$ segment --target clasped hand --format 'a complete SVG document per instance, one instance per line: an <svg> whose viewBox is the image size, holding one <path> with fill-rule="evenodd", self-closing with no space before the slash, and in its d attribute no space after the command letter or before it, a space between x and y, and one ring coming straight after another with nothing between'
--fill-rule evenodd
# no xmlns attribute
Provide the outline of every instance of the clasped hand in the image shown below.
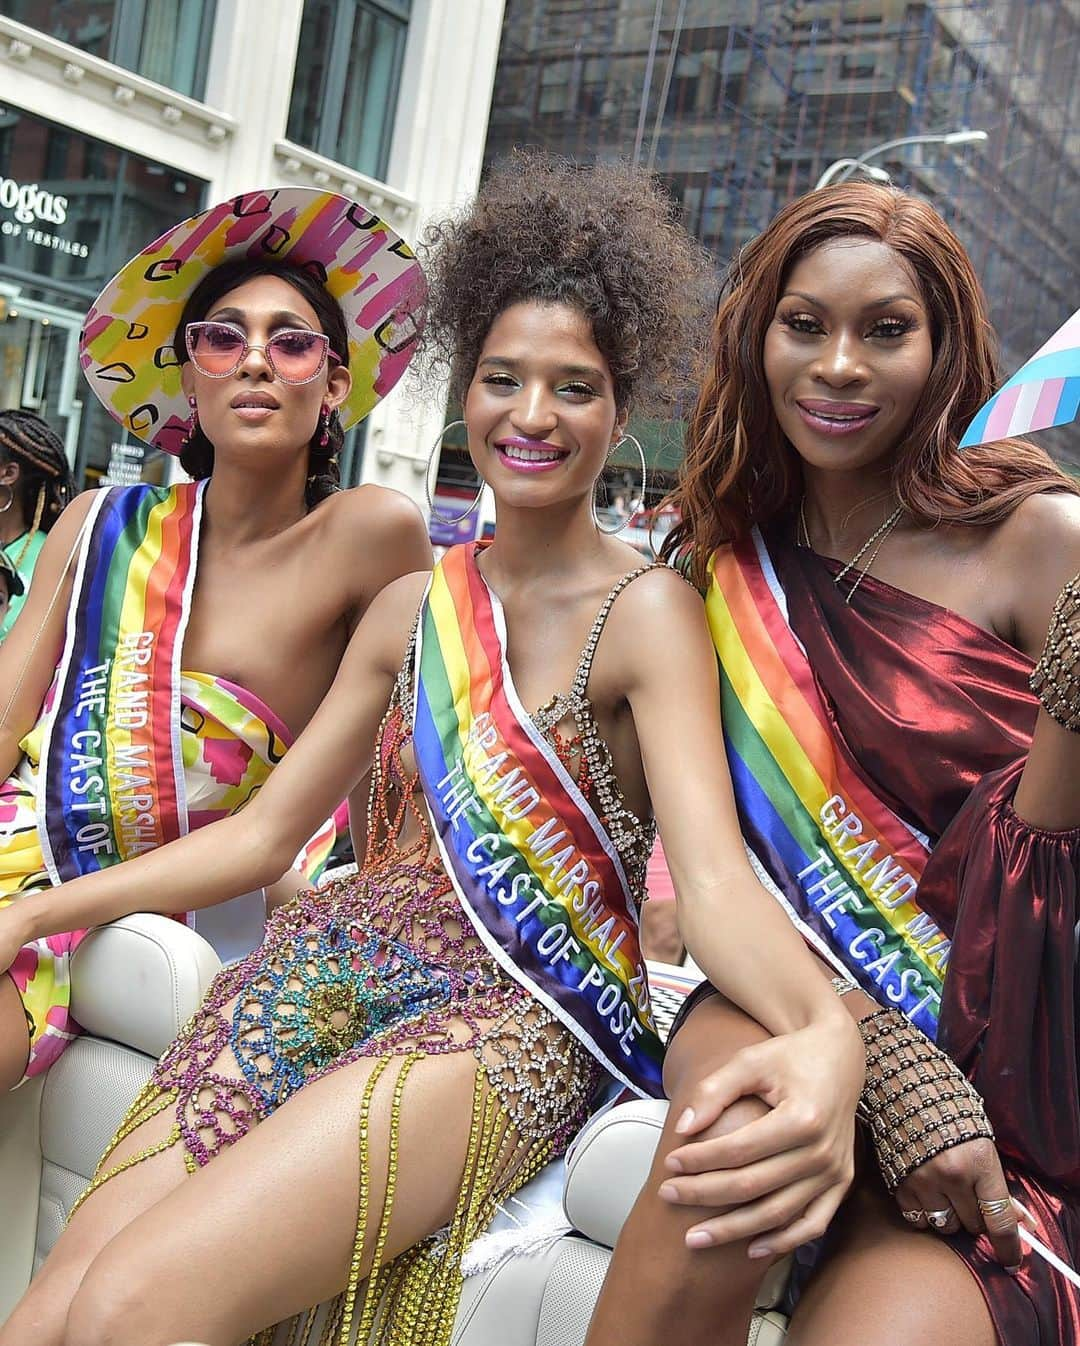
<svg viewBox="0 0 1080 1346"><path fill-rule="evenodd" d="M699 1081L675 1130L689 1141L666 1158L671 1177L662 1184L661 1196L678 1204L718 1208L720 1213L687 1231L688 1246L701 1247L751 1239L750 1257L779 1256L824 1233L853 1179L855 1110L863 1082L863 1051L855 1026L834 1019L739 1050L725 1066ZM715 1138L702 1137L737 1099L754 1095L771 1109L764 1117Z"/></svg>
<svg viewBox="0 0 1080 1346"><path fill-rule="evenodd" d="M914 1169L896 1189L894 1195L907 1223L914 1229L929 1229L941 1235L954 1234L962 1228L975 1235L986 1232L998 1261L1013 1273L1019 1268L1022 1252L1018 1229L1019 1221L1033 1229L1034 1222L1025 1210L1011 1199L995 1144L987 1138L978 1138L959 1144L936 1155Z"/></svg>

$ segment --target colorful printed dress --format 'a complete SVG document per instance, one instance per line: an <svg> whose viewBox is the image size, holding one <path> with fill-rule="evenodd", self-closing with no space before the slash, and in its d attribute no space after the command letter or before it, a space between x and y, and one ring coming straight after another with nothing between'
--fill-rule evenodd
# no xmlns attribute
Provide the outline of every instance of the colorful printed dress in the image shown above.
<svg viewBox="0 0 1080 1346"><path fill-rule="evenodd" d="M181 673L181 740L190 825L199 827L235 812L259 789L292 740L285 726L251 693L223 679L195 672ZM70 1017L68 968L70 957L86 932L76 931L45 938L23 947L10 970L26 1009L31 1041L27 1077L48 1069L79 1030ZM44 861L38 827L37 799L44 716L22 743L24 755L17 772L0 786L0 907L51 884Z"/></svg>
<svg viewBox="0 0 1080 1346"><path fill-rule="evenodd" d="M1034 1215L1037 1237L1069 1265L1080 1266L1080 1048L1076 941L1080 918L1080 829L1049 831L1027 824L1011 805L1029 748L1039 705L1028 687L1031 661L997 637L951 612L866 575L852 594L834 581L840 566L790 542L778 529L717 552L706 607L720 663L724 728L742 830L766 881L813 947L883 1006L900 1009L966 1071L984 1100L1010 1189ZM1010 1277L995 1260L986 1237L960 1233L948 1240L978 1280L1002 1346L1051 1346L1080 1341L1080 1293L1045 1261L1027 1250L1019 1274Z"/></svg>
<svg viewBox="0 0 1080 1346"><path fill-rule="evenodd" d="M0 787L0 907L32 891L119 863L239 809L253 796L292 741L287 729L255 695L220 678L179 667L196 574L205 482L167 487L138 485L101 491L92 503L82 530L61 658L39 720L22 745L24 755L15 774ZM70 1016L69 958L86 932L78 930L40 940L21 949L10 971L26 1010L31 1043L26 1076L46 1071L79 1029ZM332 819L306 847L298 867L311 882L335 835Z"/></svg>
<svg viewBox="0 0 1080 1346"><path fill-rule="evenodd" d="M425 792L415 722L437 698L425 669L436 633L430 620L421 623L426 654L419 653L416 630L377 738L369 805L367 850L358 874L299 897L272 915L261 948L217 977L196 1017L163 1057L114 1141L86 1195L132 1164L179 1142L189 1171L204 1165L308 1083L362 1059L377 1063L357 1103L361 1133L379 1081L393 1094L390 1134L397 1135L402 1108L409 1108L408 1074L417 1061L435 1055L468 1053L475 1061L472 1126L458 1209L448 1229L371 1273L361 1308L357 1301L359 1259L370 1240L379 1248L390 1218L391 1199L367 1226L366 1202L361 1199L352 1278L316 1338L321 1343L344 1342L358 1317L360 1342L376 1320L393 1343L447 1343L460 1292L459 1262L464 1248L487 1226L500 1203L565 1147L592 1107L607 1073L574 1015L521 971L526 953L515 963L494 945L488 925L461 894L461 878L441 830L452 826ZM525 732L580 795L638 903L656 827L632 814L618 786L609 750L599 735L586 692L593 655L611 604L638 570L614 587L590 632L572 687L526 719ZM461 554L479 606L490 617L494 600L478 577L470 547L454 549L436 570L433 588ZM111 1151L161 1113L176 1120L161 1140L161 1122L151 1127L145 1147L110 1166ZM318 1310L252 1340L309 1343ZM499 677L462 621L472 678ZM510 814L522 814L525 777L499 777ZM553 849L538 848L533 876L556 874ZM491 887L493 904L509 902L509 868L506 885ZM542 948L554 925L537 926ZM535 762L525 776L538 783L541 773ZM582 963L571 982L583 981L589 964ZM396 1161L391 1150L389 1188L392 1192ZM469 811L459 790L454 806Z"/></svg>

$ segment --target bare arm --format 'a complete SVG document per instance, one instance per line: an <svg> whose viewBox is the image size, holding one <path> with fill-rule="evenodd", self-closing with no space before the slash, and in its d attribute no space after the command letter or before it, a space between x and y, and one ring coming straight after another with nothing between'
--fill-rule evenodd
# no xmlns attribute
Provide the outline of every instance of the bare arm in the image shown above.
<svg viewBox="0 0 1080 1346"><path fill-rule="evenodd" d="M19 743L37 720L62 649L75 568L73 549L96 493L92 491L79 496L61 515L45 540L25 602L9 634L0 645L0 778L5 779L15 770L21 755Z"/></svg>
<svg viewBox="0 0 1080 1346"><path fill-rule="evenodd" d="M812 955L783 910L760 884L749 865L741 836L723 739L716 654L709 639L701 599L677 576L660 573L637 582L626 596L634 594L636 611L621 614L636 625L639 637L633 642L634 680L629 695L651 796L677 896L680 929L692 957L721 992L773 1034L787 1033L818 1020L844 1023L847 1017Z"/></svg>
<svg viewBox="0 0 1080 1346"><path fill-rule="evenodd" d="M3 914L20 923L23 941L103 923L135 911L176 912L199 909L278 881L303 843L353 788L370 765L374 735L387 705L426 576L406 576L380 593L350 643L335 681L310 723L247 809L140 857L22 899Z"/></svg>
<svg viewBox="0 0 1080 1346"><path fill-rule="evenodd" d="M723 741L717 665L700 598L672 573L659 573L637 582L635 600L620 616L636 626L629 697L649 787L675 888L681 929L690 953L721 993L775 1036L740 1051L722 1068L698 1079L687 1095L690 1104L674 1129L688 1139L701 1135L737 1098L756 1094L772 1111L719 1139L693 1141L668 1157L677 1176L664 1184L665 1199L710 1206L708 1169L738 1170L744 1194L763 1198L691 1231L717 1242L769 1232L768 1251L781 1254L822 1233L842 1200L854 1172L854 1117L864 1075L864 1054L858 1030L787 915L759 883L745 856Z"/></svg>

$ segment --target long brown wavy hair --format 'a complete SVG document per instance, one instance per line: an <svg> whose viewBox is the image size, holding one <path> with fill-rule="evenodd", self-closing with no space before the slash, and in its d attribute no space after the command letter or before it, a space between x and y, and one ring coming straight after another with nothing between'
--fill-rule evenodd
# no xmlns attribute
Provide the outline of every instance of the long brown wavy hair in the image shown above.
<svg viewBox="0 0 1080 1346"><path fill-rule="evenodd" d="M712 357L688 426L686 453L678 485L671 498L682 518L665 540L664 555L687 554L695 579L705 582L707 561L717 547L796 509L802 492L801 462L777 423L762 363L765 335L794 264L814 249L837 238L869 238L892 247L914 272L930 317L934 358L930 376L894 458L893 491L915 524L930 528L938 524L987 525L1003 520L1027 496L1049 490L1080 492L1043 450L1020 440L1006 440L960 452L956 447L968 423L1000 384L994 336L984 294L962 243L930 205L895 188L865 183L844 183L808 194L784 207L763 233L745 247L729 271L712 329Z"/></svg>

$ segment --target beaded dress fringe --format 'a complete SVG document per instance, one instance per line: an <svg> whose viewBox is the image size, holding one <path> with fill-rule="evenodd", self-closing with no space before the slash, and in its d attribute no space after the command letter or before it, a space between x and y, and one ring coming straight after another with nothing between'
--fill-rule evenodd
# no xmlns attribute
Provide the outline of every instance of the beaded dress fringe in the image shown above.
<svg viewBox="0 0 1080 1346"><path fill-rule="evenodd" d="M403 1058L381 1057L366 1084L360 1109L359 1132L360 1173L357 1227L348 1283L339 1298L255 1334L245 1346L428 1346L449 1346L462 1287L461 1261L466 1248L491 1221L498 1206L539 1172L550 1156L552 1145L523 1142L498 1096L489 1089L485 1070L476 1069L469 1140L457 1207L448 1227L384 1265L383 1256L391 1218L399 1162L398 1145L402 1100L408 1073L424 1054L415 1052ZM400 1062L391 1109L386 1192L370 1259L366 1256L373 1234L370 1188L371 1161L368 1124L372 1099L380 1078L394 1059ZM368 1260L375 1268L363 1283L362 1268Z"/></svg>

